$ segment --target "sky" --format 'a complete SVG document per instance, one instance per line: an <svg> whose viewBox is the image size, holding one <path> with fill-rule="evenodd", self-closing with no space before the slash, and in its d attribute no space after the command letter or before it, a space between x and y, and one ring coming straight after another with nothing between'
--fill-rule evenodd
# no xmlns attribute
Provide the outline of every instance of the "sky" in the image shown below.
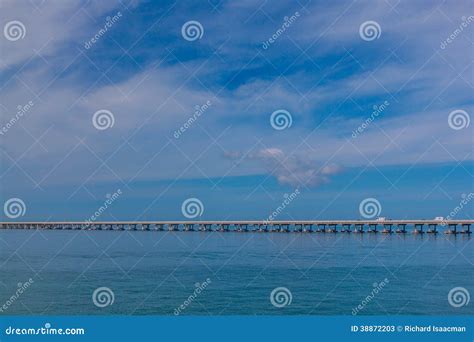
<svg viewBox="0 0 474 342"><path fill-rule="evenodd" d="M0 1L0 145L0 197L3 208L1 221L56 220L99 220L266 219L288 219L431 218L436 217L473 218L473 148L474 78L474 3L470 1L244 1L5 1Z"/></svg>

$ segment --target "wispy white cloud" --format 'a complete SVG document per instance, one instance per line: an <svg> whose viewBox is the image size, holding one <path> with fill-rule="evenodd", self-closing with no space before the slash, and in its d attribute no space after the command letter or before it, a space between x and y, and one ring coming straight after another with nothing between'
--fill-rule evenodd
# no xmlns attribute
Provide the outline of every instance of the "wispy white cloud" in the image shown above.
<svg viewBox="0 0 474 342"><path fill-rule="evenodd" d="M330 177L342 171L341 167L335 164L325 165L312 160L307 157L296 154L286 155L283 150L273 147L257 150L259 151L244 156L240 153L235 151L229 151L224 154L227 158L237 159L241 161L256 161L264 167L268 173L274 176L280 184L298 187L302 186L309 187L315 187L330 181Z"/></svg>
<svg viewBox="0 0 474 342"><path fill-rule="evenodd" d="M86 2L78 0L64 1L21 1L7 0L2 2L1 23L3 27L8 22L12 20L20 21L25 27L26 33L23 39L15 41L1 40L2 54L0 70L8 68L35 59L43 63L50 58L64 53L70 42L82 42L92 32L102 24L98 18L124 6L118 1L108 0L96 2Z"/></svg>

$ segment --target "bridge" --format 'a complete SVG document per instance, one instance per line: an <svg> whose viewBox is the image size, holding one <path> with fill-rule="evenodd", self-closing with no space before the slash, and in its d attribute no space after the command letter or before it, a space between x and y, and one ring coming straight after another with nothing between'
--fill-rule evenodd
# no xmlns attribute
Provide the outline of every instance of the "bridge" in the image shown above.
<svg viewBox="0 0 474 342"><path fill-rule="evenodd" d="M376 220L309 220L275 221L259 220L237 221L116 221L91 222L87 221L51 222L0 222L0 230L6 229L45 230L91 230L96 231L100 230L107 231L197 231L210 232L214 231L221 232L266 232L297 233L353 233L360 234L364 233L401 234L411 233L416 234L436 234L441 231L447 234L471 234L471 225L474 224L474 220L398 220L378 219Z"/></svg>

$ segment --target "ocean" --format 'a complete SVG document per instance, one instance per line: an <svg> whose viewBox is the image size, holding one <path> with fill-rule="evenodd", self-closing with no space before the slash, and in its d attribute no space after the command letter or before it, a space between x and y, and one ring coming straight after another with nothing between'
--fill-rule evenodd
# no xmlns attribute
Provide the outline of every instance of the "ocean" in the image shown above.
<svg viewBox="0 0 474 342"><path fill-rule="evenodd" d="M375 234L285 233L100 231L4 230L0 234L0 315L9 315L210 315L473 315L474 309L472 303L460 306L447 299L451 289L460 287L474 294L474 250L470 236Z"/></svg>

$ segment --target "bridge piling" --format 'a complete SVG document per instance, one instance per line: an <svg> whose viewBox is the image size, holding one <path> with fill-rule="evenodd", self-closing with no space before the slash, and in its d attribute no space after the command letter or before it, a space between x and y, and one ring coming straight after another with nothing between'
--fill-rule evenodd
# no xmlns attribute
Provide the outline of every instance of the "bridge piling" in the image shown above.
<svg viewBox="0 0 474 342"><path fill-rule="evenodd" d="M369 224L368 234L369 233L375 233L379 232L377 230L377 225L378 227L377 223L372 223L374 224Z"/></svg>
<svg viewBox="0 0 474 342"><path fill-rule="evenodd" d="M406 234L407 233L406 228L407 224L398 224L398 229L397 227L396 233L402 234Z"/></svg>
<svg viewBox="0 0 474 342"><path fill-rule="evenodd" d="M436 234L438 233L437 228L437 224L428 224L428 228L427 233L430 234Z"/></svg>
<svg viewBox="0 0 474 342"><path fill-rule="evenodd" d="M423 227L425 225L421 224L416 224L414 225L414 229L413 233L416 234L424 234Z"/></svg>
<svg viewBox="0 0 474 342"><path fill-rule="evenodd" d="M448 224L448 228L445 232L445 234L452 235L450 234L455 235L457 234L457 224L448 223L450 224Z"/></svg>
<svg viewBox="0 0 474 342"><path fill-rule="evenodd" d="M461 234L467 234L467 235L471 234L470 226L472 225L469 224L462 224L462 228L463 228L461 232Z"/></svg>
<svg viewBox="0 0 474 342"><path fill-rule="evenodd" d="M392 224L388 223L390 224L384 224L383 227L384 227L382 231L382 234L390 234L394 233L392 231Z"/></svg>
<svg viewBox="0 0 474 342"><path fill-rule="evenodd" d="M353 225L355 226L354 231L354 233L363 234L364 232L364 224L357 223L357 224Z"/></svg>
<svg viewBox="0 0 474 342"><path fill-rule="evenodd" d="M351 224L342 224L341 232L344 233L350 233L351 231Z"/></svg>
<svg viewBox="0 0 474 342"><path fill-rule="evenodd" d="M318 224L317 227L316 232L321 233L325 233L326 231L326 224Z"/></svg>

